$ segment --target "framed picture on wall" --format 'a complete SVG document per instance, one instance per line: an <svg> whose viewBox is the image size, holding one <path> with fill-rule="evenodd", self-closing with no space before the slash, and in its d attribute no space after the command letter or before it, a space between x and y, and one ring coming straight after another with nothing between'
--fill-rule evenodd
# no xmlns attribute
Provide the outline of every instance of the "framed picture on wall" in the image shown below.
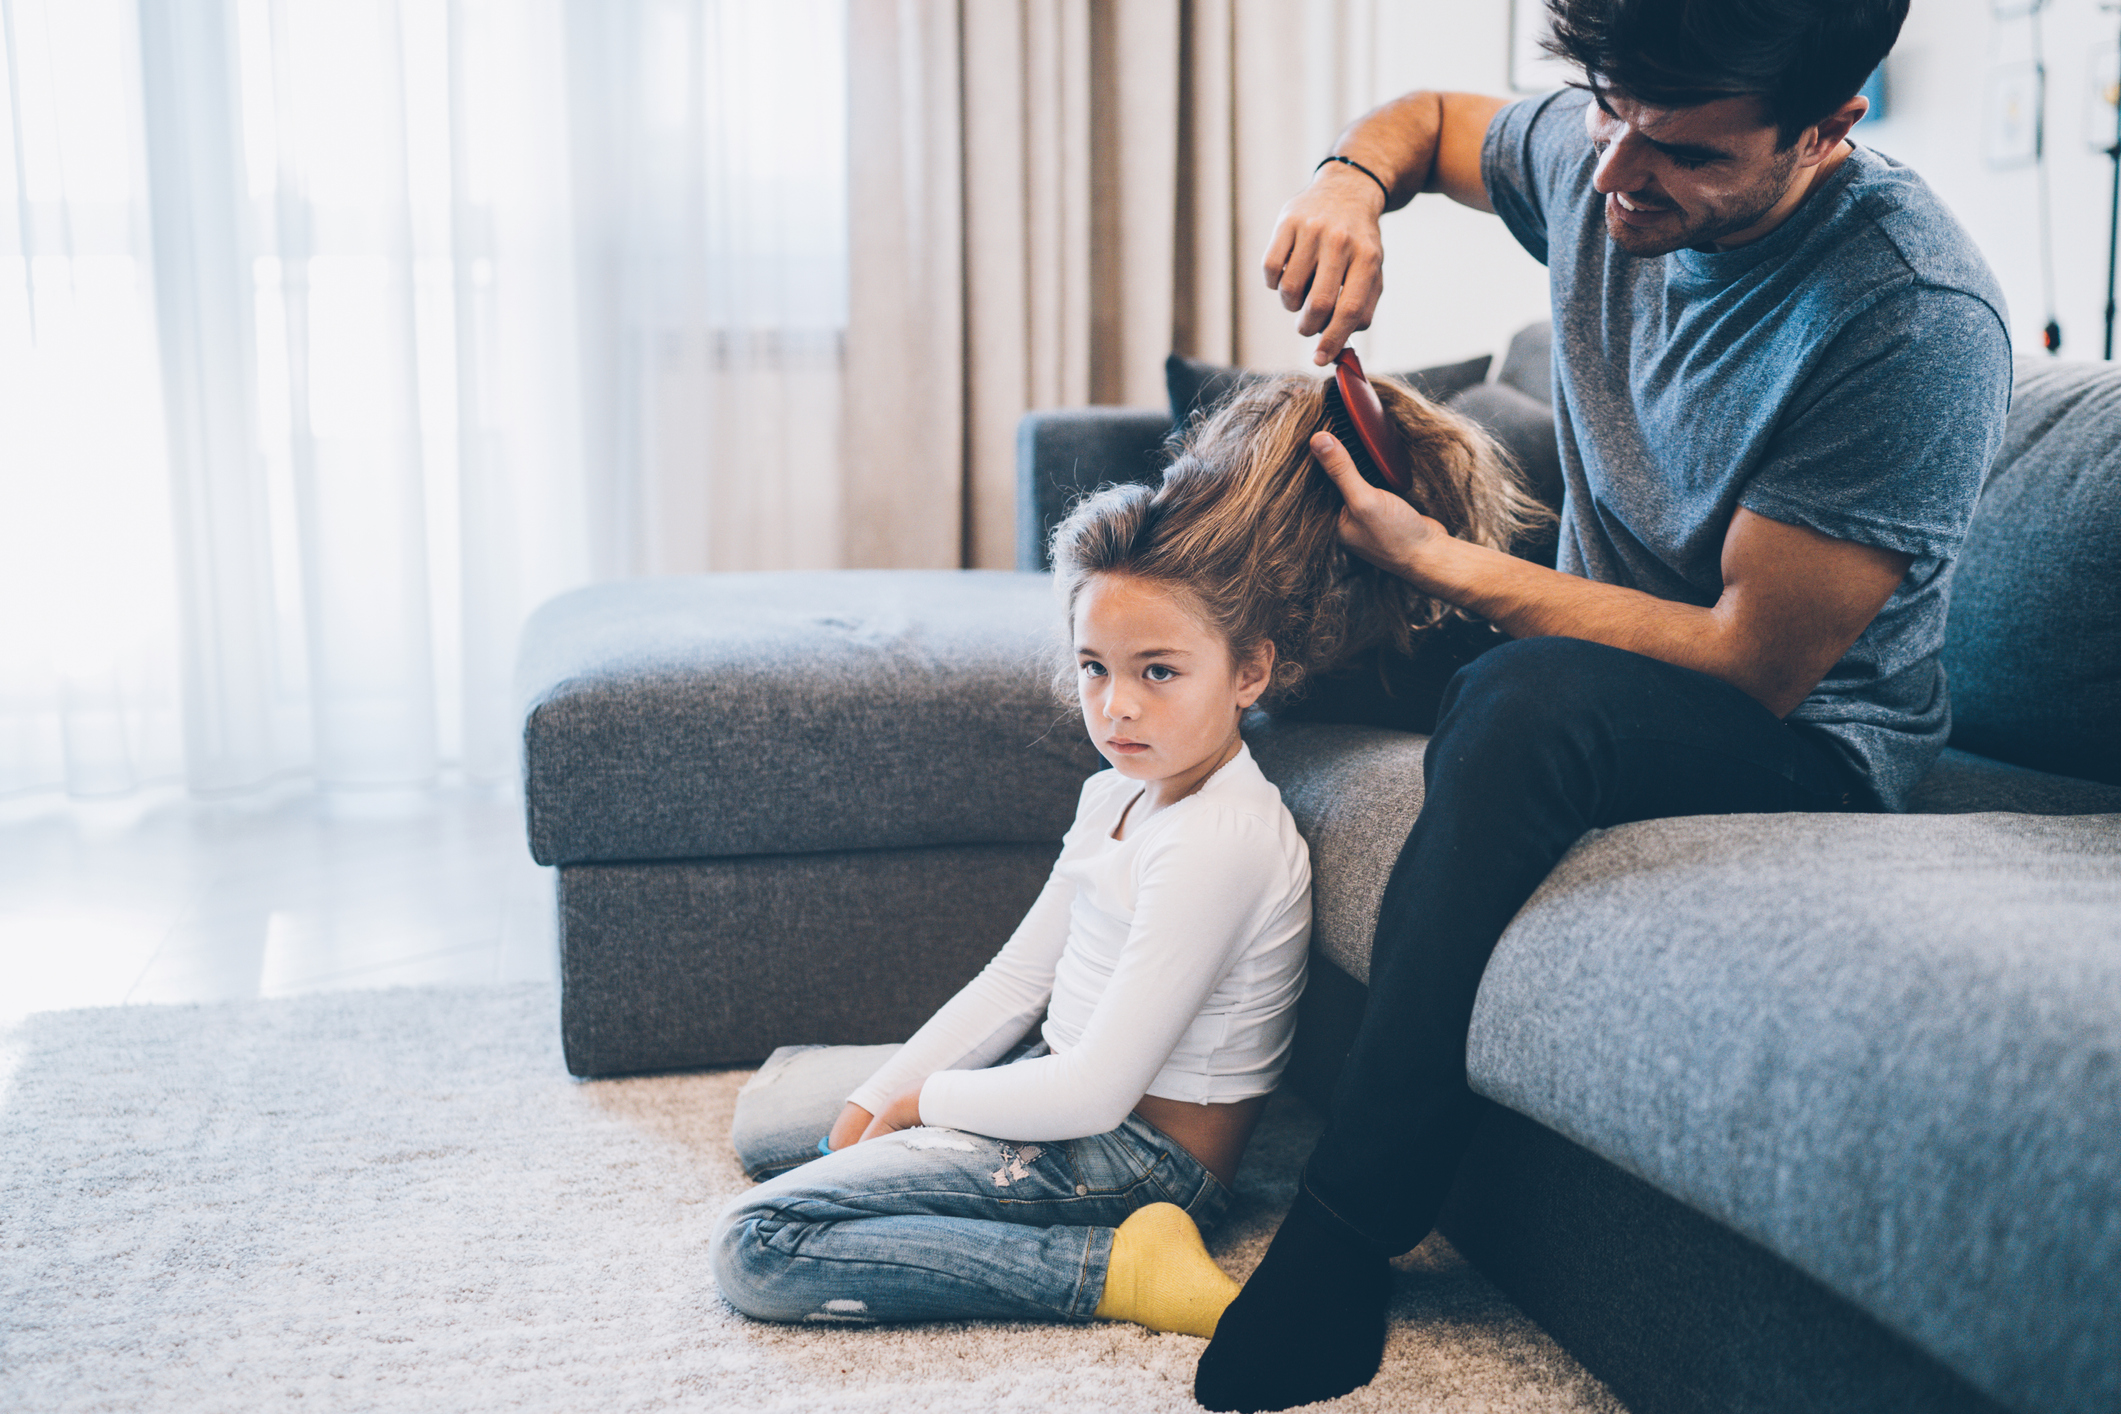
<svg viewBox="0 0 2121 1414"><path fill-rule="evenodd" d="M1989 167L2000 170L2028 165L2037 160L2040 150L2040 119L2043 98L2040 68L2030 61L1996 66L1988 76L1984 106L1983 139L1984 155Z"/></svg>
<svg viewBox="0 0 2121 1414"><path fill-rule="evenodd" d="M1511 0L1510 51L1510 85L1516 91L1522 93L1542 93L1561 87L1574 75L1571 67L1544 51L1540 46L1551 30L1545 0Z"/></svg>
<svg viewBox="0 0 2121 1414"><path fill-rule="evenodd" d="M2086 143L2093 151L2106 152L2117 140L2117 123L2121 123L2121 114L2117 114L2117 107L2121 107L2121 45L2109 42L2093 49L2089 54L2085 88L2084 122Z"/></svg>

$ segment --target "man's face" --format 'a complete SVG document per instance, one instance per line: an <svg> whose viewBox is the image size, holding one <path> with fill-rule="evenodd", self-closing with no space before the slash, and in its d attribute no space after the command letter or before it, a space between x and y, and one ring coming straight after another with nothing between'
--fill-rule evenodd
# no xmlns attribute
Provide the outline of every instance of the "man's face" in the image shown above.
<svg viewBox="0 0 2121 1414"><path fill-rule="evenodd" d="M1688 246L1735 246L1762 235L1788 213L1777 209L1792 193L1805 137L1787 148L1778 148L1778 131L1754 96L1735 96L1691 107L1657 108L1612 92L1594 92L1594 101L1586 110L1587 131L1598 156L1593 188L1604 195L1608 236L1618 247L1637 257L1656 257Z"/></svg>

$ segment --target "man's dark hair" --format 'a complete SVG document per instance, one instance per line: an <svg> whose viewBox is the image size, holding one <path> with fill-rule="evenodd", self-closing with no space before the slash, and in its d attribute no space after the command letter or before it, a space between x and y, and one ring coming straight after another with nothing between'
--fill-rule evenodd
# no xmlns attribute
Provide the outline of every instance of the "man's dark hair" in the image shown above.
<svg viewBox="0 0 2121 1414"><path fill-rule="evenodd" d="M1687 107L1741 94L1759 95L1785 149L1806 129L1854 96L1896 41L1910 0L1546 0L1554 31L1545 48L1582 70L1594 93L1613 92L1655 107Z"/></svg>

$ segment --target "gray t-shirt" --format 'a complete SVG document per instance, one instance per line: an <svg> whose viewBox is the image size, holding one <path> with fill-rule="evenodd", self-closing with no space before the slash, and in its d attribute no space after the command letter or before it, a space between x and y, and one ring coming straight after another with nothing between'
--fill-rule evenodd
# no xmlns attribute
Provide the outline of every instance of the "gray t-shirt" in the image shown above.
<svg viewBox="0 0 2121 1414"><path fill-rule="evenodd" d="M1882 807L1898 810L1948 738L1950 713L1940 654L1951 571L1988 467L2000 444L2012 377L2003 295L1974 245L1929 187L1909 169L1860 146L1783 224L1757 242L1726 252L1687 249L1649 260L1628 255L1607 238L1581 91L1568 90L1503 108L1486 133L1482 170L1492 203L1522 246L1548 266L1555 312L1554 403L1566 490L1558 567L1571 573L1706 607L1721 595L1721 549L1735 509L1915 557L1906 578L1862 636L1788 720L1812 726L1866 778Z"/></svg>

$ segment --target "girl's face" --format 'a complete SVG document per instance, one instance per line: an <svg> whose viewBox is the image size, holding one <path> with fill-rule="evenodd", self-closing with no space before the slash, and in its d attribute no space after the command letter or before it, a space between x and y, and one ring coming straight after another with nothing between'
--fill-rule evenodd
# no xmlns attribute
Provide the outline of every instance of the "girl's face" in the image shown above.
<svg viewBox="0 0 2121 1414"><path fill-rule="evenodd" d="M1079 696L1086 725L1101 754L1123 775L1155 786L1153 804L1182 798L1237 753L1240 714L1260 697L1271 674L1271 645L1245 663L1234 662L1228 643L1201 623L1184 597L1162 585L1121 574L1091 575L1077 597L1073 629L1077 654Z"/></svg>

